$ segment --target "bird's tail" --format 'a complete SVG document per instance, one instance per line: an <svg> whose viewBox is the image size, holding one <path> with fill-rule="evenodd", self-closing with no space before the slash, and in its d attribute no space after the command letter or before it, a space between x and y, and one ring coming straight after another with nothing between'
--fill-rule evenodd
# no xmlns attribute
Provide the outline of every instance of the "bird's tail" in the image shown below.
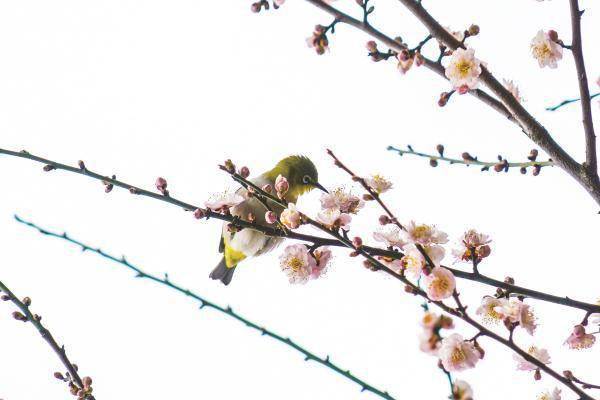
<svg viewBox="0 0 600 400"><path fill-rule="evenodd" d="M234 273L236 266L231 267L227 267L226 262L224 256L217 266L216 266L210 274L210 278L216 280L220 280L224 285L228 285L230 283Z"/></svg>

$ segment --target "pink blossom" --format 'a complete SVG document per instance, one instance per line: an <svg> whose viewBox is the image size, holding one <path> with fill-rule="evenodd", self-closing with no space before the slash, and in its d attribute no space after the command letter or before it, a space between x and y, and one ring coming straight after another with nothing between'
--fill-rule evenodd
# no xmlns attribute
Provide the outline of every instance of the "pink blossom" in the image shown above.
<svg viewBox="0 0 600 400"><path fill-rule="evenodd" d="M407 242L401 238L400 228L393 224L389 224L382 227L377 231L373 233L373 237L376 241L381 242L386 244L386 247L397 247L402 249Z"/></svg>
<svg viewBox="0 0 600 400"><path fill-rule="evenodd" d="M328 209L337 208L343 213L356 214L364 205L364 201L357 196L345 191L341 188L338 188L328 193L323 194L320 199L322 209Z"/></svg>
<svg viewBox="0 0 600 400"><path fill-rule="evenodd" d="M508 302L506 299L501 298L501 299L491 296L485 296L482 301L480 307L476 310L476 314L482 316L484 322L488 323L497 323L503 321L506 317L503 311Z"/></svg>
<svg viewBox="0 0 600 400"><path fill-rule="evenodd" d="M431 355L438 356L438 352L441 345L441 337L436 333L432 330L426 328L419 336L419 349L423 352Z"/></svg>
<svg viewBox="0 0 600 400"><path fill-rule="evenodd" d="M406 238L409 242L426 246L433 244L443 244L448 242L447 234L443 232L438 230L435 226L431 225L421 224L417 224L413 221L410 221L406 228Z"/></svg>
<svg viewBox="0 0 600 400"><path fill-rule="evenodd" d="M456 380L453 385L452 392L452 396L453 394L452 400L473 400L473 392L471 387L466 381L462 380Z"/></svg>
<svg viewBox="0 0 600 400"><path fill-rule="evenodd" d="M288 276L289 282L294 284L299 283L306 283L310 277L312 272L316 265L316 260L308 251L307 247L302 244L293 244L295 245L290 245L285 248L283 253L280 257L280 264L281 268Z"/></svg>
<svg viewBox="0 0 600 400"><path fill-rule="evenodd" d="M450 372L467 370L474 367L481 358L481 354L472 342L464 340L462 336L458 334L452 334L442 340L438 355L445 369Z"/></svg>
<svg viewBox="0 0 600 400"><path fill-rule="evenodd" d="M596 339L594 335L586 333L585 327L581 325L576 325L573 330L571 334L567 339L565 343L569 346L569 348L578 350L591 348L594 344Z"/></svg>
<svg viewBox="0 0 600 400"><path fill-rule="evenodd" d="M241 203L245 200L244 197L236 193L228 193L226 192L215 195L211 200L205 202L205 206L209 209L216 212L223 212Z"/></svg>
<svg viewBox="0 0 600 400"><path fill-rule="evenodd" d="M156 180L155 185L158 191L164 195L166 195L168 194L167 187L167 182L165 178L159 177Z"/></svg>
<svg viewBox="0 0 600 400"><path fill-rule="evenodd" d="M561 400L561 392L562 391L557 388L555 388L551 391L548 390L542 393L538 396L537 400Z"/></svg>
<svg viewBox="0 0 600 400"><path fill-rule="evenodd" d="M195 210L193 214L196 219L200 219L206 216L206 214L205 210L199 208Z"/></svg>
<svg viewBox="0 0 600 400"><path fill-rule="evenodd" d="M380 194L387 192L392 186L392 183L384 177L378 174L376 174L364 179L367 184L375 193Z"/></svg>
<svg viewBox="0 0 600 400"><path fill-rule="evenodd" d="M513 96L520 103L524 101L524 100L520 94L520 91L517 85L511 80L505 80L504 78L503 82L505 87Z"/></svg>
<svg viewBox="0 0 600 400"><path fill-rule="evenodd" d="M536 58L541 68L547 66L551 68L557 68L557 61L562 60L562 47L551 38L550 31L546 32L540 30L531 42L531 51L534 58Z"/></svg>
<svg viewBox="0 0 600 400"><path fill-rule="evenodd" d="M348 228L352 218L349 214L343 213L338 209L327 209L323 210L317 214L317 220L330 228L334 228L338 227L344 229Z"/></svg>
<svg viewBox="0 0 600 400"><path fill-rule="evenodd" d="M451 251L458 261L472 262L473 256L479 262L491 253L491 249L489 245L491 241L488 235L480 233L473 229L470 229L463 234L459 243L459 247Z"/></svg>
<svg viewBox="0 0 600 400"><path fill-rule="evenodd" d="M438 314L430 311L426 311L423 316L420 323L423 328L428 329L454 329L453 319L443 314Z"/></svg>
<svg viewBox="0 0 600 400"><path fill-rule="evenodd" d="M434 301L442 300L452 296L455 289L455 278L451 271L440 266L433 268L430 274L424 277L425 289L429 298Z"/></svg>
<svg viewBox="0 0 600 400"><path fill-rule="evenodd" d="M415 278L420 277L423 270L427 265L427 261L419 249L413 244L409 244L404 247L405 254L401 259L403 269ZM439 266L444 256L444 251L443 247L435 245L423 247L423 249L435 266Z"/></svg>
<svg viewBox="0 0 600 400"><path fill-rule="evenodd" d="M536 318L531 307L520 300L516 299L512 299L505 303L500 307L496 308L496 311L501 314L512 323L517 323L531 335L533 335L537 326Z"/></svg>
<svg viewBox="0 0 600 400"><path fill-rule="evenodd" d="M527 353L531 356L536 359L540 362L544 364L550 364L551 362L549 354L546 349L539 348L535 346L531 346L528 350ZM526 360L518 354L513 354L513 358L517 363L517 369L525 371L532 371L537 370L538 367L534 364Z"/></svg>
<svg viewBox="0 0 600 400"><path fill-rule="evenodd" d="M312 279L316 279L320 277L325 274L327 270L328 264L332 257L332 251L327 247L320 247L314 251L314 256L316 261L316 265L312 269L310 275Z"/></svg>
<svg viewBox="0 0 600 400"><path fill-rule="evenodd" d="M473 49L466 49L458 48L453 52L448 65L445 70L445 74L455 89L465 87L468 89L473 89L477 88L479 81L479 77L482 71L481 66L481 62L475 58Z"/></svg>
<svg viewBox="0 0 600 400"><path fill-rule="evenodd" d="M282 175L278 175L275 181L275 189L279 198L284 198L282 197L286 194L289 189L289 183L287 179L283 176Z"/></svg>
<svg viewBox="0 0 600 400"><path fill-rule="evenodd" d="M314 48L317 54L321 55L325 53L325 51L329 50L329 44L328 39L325 33L326 27L320 25L316 25L314 30L311 36L306 39L306 42L309 48Z"/></svg>
<svg viewBox="0 0 600 400"><path fill-rule="evenodd" d="M281 223L285 226L290 229L296 229L301 225L302 221L302 217L300 212L298 212L294 203L289 203L287 208L281 213L280 218Z"/></svg>

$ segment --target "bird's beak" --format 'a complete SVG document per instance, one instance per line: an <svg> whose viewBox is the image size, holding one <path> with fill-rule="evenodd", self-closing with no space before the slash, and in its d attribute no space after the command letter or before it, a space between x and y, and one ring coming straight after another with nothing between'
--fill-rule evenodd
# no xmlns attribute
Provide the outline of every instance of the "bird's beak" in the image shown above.
<svg viewBox="0 0 600 400"><path fill-rule="evenodd" d="M317 188L326 193L329 193L327 189L319 183L317 182L313 185Z"/></svg>

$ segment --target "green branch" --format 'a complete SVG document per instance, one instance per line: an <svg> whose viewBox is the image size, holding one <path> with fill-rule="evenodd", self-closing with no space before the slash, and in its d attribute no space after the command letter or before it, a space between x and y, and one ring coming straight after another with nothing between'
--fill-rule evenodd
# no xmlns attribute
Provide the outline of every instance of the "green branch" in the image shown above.
<svg viewBox="0 0 600 400"><path fill-rule="evenodd" d="M243 323L247 326L260 332L263 336L268 336L296 350L304 355L305 361L314 361L334 371L361 386L361 391L368 391L384 399L391 400L396 400L386 391L382 391L378 389L352 374L349 370L344 370L330 360L329 356L322 358L307 350L288 337L284 337L247 319L241 315L237 313L229 306L223 307L201 296L170 281L166 273L163 278L147 273L129 262L124 256L118 257L112 255L105 252L99 248L95 248L75 239L71 238L67 233L58 233L47 230L31 222L25 221L15 214L14 218L20 223L35 229L41 233L48 236L58 238L80 247L82 251L89 251L121 265L135 272L137 277L150 280L167 287L184 295L192 298L200 303L200 309L205 308L210 308L237 320Z"/></svg>
<svg viewBox="0 0 600 400"><path fill-rule="evenodd" d="M574 98L576 99L571 99L565 100L558 104L554 106L545 108L548 111L555 111L564 106L572 103L581 101L581 98ZM590 96L590 100L595 98L596 97L600 96L600 92L599 92Z"/></svg>

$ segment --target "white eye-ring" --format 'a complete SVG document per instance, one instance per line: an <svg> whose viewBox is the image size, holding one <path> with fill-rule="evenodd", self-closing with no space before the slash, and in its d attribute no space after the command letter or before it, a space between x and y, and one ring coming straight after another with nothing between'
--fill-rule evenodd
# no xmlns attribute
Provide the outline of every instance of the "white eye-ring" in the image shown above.
<svg viewBox="0 0 600 400"><path fill-rule="evenodd" d="M302 179L302 182L305 184L309 184L311 181L311 179L309 175L305 175Z"/></svg>

